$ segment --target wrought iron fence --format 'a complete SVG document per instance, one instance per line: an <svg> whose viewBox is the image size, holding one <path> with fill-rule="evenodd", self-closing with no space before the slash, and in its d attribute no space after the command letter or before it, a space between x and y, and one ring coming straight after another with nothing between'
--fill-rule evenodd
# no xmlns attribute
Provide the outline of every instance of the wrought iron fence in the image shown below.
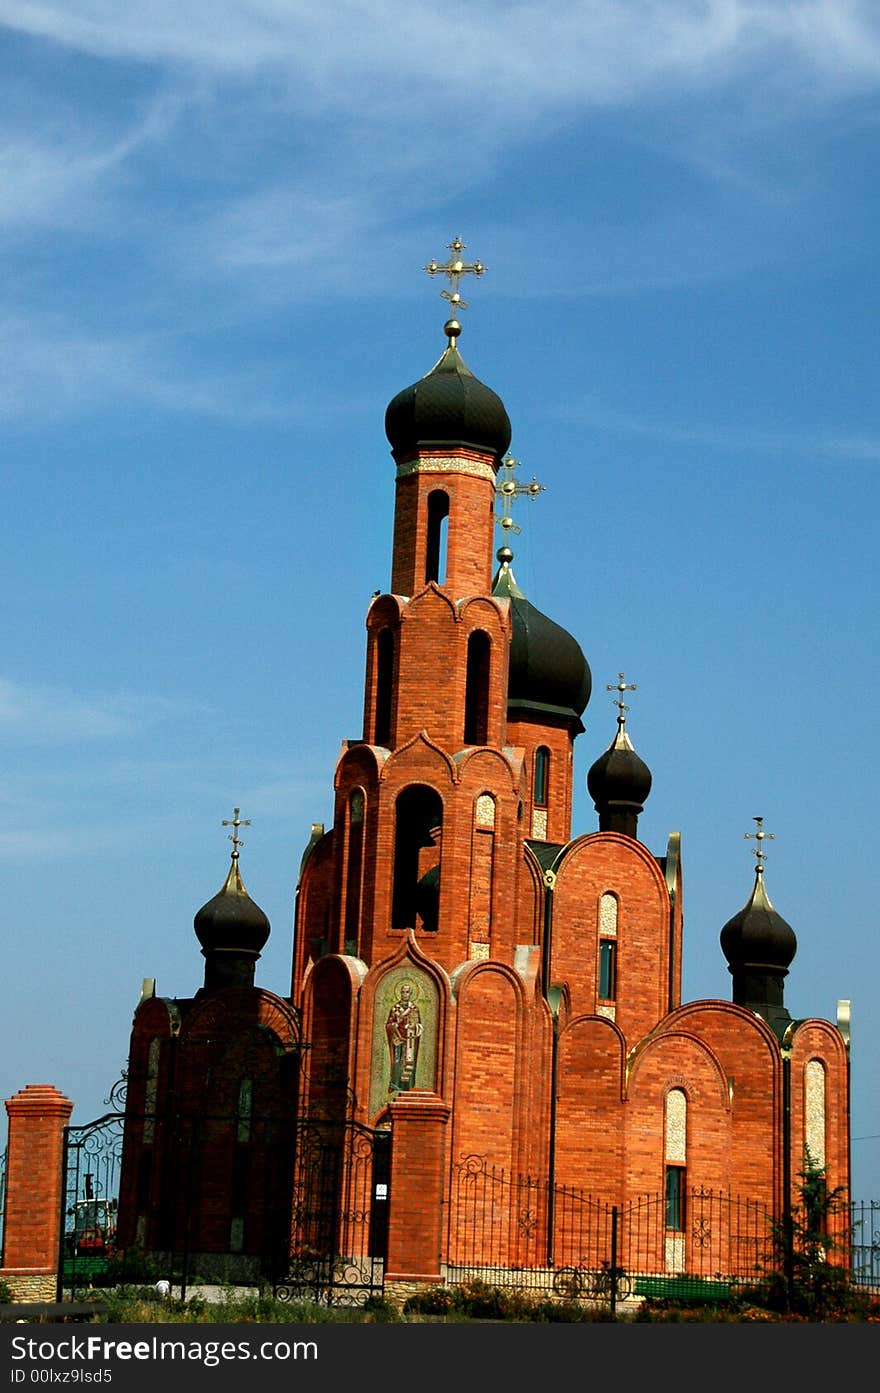
<svg viewBox="0 0 880 1393"><path fill-rule="evenodd" d="M880 1201L851 1201L850 1209L851 1259L850 1266L854 1282L861 1287L880 1292Z"/></svg>
<svg viewBox="0 0 880 1393"><path fill-rule="evenodd" d="M705 1189L690 1190L671 1224L665 1195L643 1196L619 1207L582 1191L487 1166L481 1156L468 1156L455 1169L449 1219L447 1282L459 1283L474 1279L540 1293L601 1295L612 1302L627 1295L728 1296L734 1287L757 1281L777 1264L774 1219L754 1200Z"/></svg>

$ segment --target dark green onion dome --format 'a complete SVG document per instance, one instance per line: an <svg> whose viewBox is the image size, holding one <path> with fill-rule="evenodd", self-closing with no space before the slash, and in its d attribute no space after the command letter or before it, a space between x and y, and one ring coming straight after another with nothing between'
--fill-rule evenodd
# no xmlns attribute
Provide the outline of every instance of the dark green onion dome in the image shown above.
<svg viewBox="0 0 880 1393"><path fill-rule="evenodd" d="M240 877L237 854L233 853L232 861L227 878L221 890L199 909L194 918L194 928L206 960L205 987L232 986L253 986L254 966L270 934L270 924L266 915L247 893Z"/></svg>
<svg viewBox="0 0 880 1393"><path fill-rule="evenodd" d="M721 947L732 973L739 968L758 967L786 973L796 953L797 941L793 929L774 908L766 891L760 866L756 873L755 884L750 898L744 907L724 925L720 937Z"/></svg>
<svg viewBox="0 0 880 1393"><path fill-rule="evenodd" d="M745 906L727 922L721 932L720 941L733 981L732 1000L763 1017L779 1037L792 1019L783 1002L784 980L797 949L796 936L791 927L772 905L763 883L763 867L759 862L751 896Z"/></svg>
<svg viewBox="0 0 880 1393"><path fill-rule="evenodd" d="M588 771L587 787L600 818L599 831L618 831L630 836L636 837L637 819L652 788L652 775L650 769L635 751L626 729L624 712L618 714L618 728L614 740Z"/></svg>
<svg viewBox="0 0 880 1393"><path fill-rule="evenodd" d="M456 320L446 324L449 343L438 363L422 378L396 395L386 409L385 430L395 458L406 458L418 450L462 446L491 454L499 461L507 451L511 438L511 423L502 401L493 390L478 380L468 369L460 355L455 341L461 329Z"/></svg>
<svg viewBox="0 0 880 1393"><path fill-rule="evenodd" d="M592 684L591 671L582 650L574 637L531 604L517 586L510 564L513 554L509 548L501 547L496 555L501 565L493 583L492 594L510 599L513 632L509 658L508 695L507 707L509 718L537 721L548 718L560 718L573 727L575 735L585 729L580 718L590 699Z"/></svg>

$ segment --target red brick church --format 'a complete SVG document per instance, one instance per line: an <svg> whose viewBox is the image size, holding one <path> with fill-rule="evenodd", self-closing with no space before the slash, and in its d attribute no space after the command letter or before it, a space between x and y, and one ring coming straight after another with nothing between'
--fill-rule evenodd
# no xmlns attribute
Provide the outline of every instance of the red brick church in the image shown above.
<svg viewBox="0 0 880 1393"><path fill-rule="evenodd" d="M460 322L450 317L439 362L387 405L385 425L396 476L390 586L368 606L363 731L343 744L333 773L333 826L313 825L297 884L290 996L255 986L255 968L270 925L241 882L235 810L232 861L224 886L194 917L206 973L193 1000L158 998L147 985L132 1028L119 1242L155 1253L185 1251L192 1265L291 1278L307 1263L362 1258L380 1266L384 1284L429 1282L479 1270L551 1273L561 1265L615 1260L634 1272L736 1274L758 1260L762 1226L787 1217L807 1154L831 1187L849 1191L849 1046L846 1020L796 1019L784 997L796 936L766 894L761 821L757 820L755 880L743 906L722 929L720 947L730 974L730 998L682 1003L682 872L679 834L655 851L639 840L639 817L653 781L627 730L624 674L618 681L618 724L587 775L597 825L572 835L573 750L591 694L591 670L576 638L538 610L517 585L511 548L494 543L518 496L540 486L519 483L510 455L511 424L502 399L467 368L459 348ZM453 316L461 275L485 269L465 262L457 240L446 263L426 268L447 275Z"/></svg>

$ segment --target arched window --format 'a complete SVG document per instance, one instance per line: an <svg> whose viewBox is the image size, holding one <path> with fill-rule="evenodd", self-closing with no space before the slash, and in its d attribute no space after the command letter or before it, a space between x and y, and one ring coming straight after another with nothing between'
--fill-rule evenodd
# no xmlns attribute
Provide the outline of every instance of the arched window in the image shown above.
<svg viewBox="0 0 880 1393"><path fill-rule="evenodd" d="M548 802L550 751L545 747L539 747L535 754L534 779L534 804L538 807L546 807Z"/></svg>
<svg viewBox="0 0 880 1393"><path fill-rule="evenodd" d="M348 807L348 849L346 867L345 907L344 926L344 953L357 954L361 900L361 883L363 858L364 796L362 789L354 789L350 795Z"/></svg>
<svg viewBox="0 0 880 1393"><path fill-rule="evenodd" d="M665 1225L668 1236L680 1234L685 1230L687 1137L687 1099L683 1089L673 1088L668 1091L666 1098L664 1136L665 1140ZM679 1240L672 1239L673 1247L667 1238L667 1267L679 1265L678 1252Z"/></svg>
<svg viewBox="0 0 880 1393"><path fill-rule="evenodd" d="M393 631L385 627L378 634L376 644L376 685L374 731L374 744L385 745L390 744L391 726L391 712L395 643Z"/></svg>
<svg viewBox="0 0 880 1393"><path fill-rule="evenodd" d="M491 644L488 635L479 629L469 636L467 655L464 740L467 745L483 745L487 743L488 732L489 677Z"/></svg>
<svg viewBox="0 0 880 1393"><path fill-rule="evenodd" d="M618 912L618 901L616 895L607 891L600 896L599 909L598 996L601 1001L612 1002L616 1000L617 992L617 967L618 947L617 934ZM613 1011L600 1009L602 1014L613 1015Z"/></svg>
<svg viewBox="0 0 880 1393"><path fill-rule="evenodd" d="M230 1225L229 1244L231 1252L242 1252L244 1245L251 1156L248 1144L251 1140L251 1128L253 1112L253 1080L244 1076L239 1082L236 1123L236 1144L232 1156L232 1170L230 1188Z"/></svg>
<svg viewBox="0 0 880 1393"><path fill-rule="evenodd" d="M449 496L444 490L434 490L428 495L427 508L427 527L425 573L425 583L433 581L441 585L445 583L446 575L448 534Z"/></svg>
<svg viewBox="0 0 880 1393"><path fill-rule="evenodd" d="M438 928L438 917L443 806L439 795L434 789L421 785L414 785L403 790L396 800L392 911L392 929L402 929L411 927L431 932Z"/></svg>

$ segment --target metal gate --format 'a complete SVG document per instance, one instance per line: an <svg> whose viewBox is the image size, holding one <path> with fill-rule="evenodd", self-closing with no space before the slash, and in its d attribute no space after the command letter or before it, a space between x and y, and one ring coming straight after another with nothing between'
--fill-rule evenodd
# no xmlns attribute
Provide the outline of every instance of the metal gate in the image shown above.
<svg viewBox="0 0 880 1393"><path fill-rule="evenodd" d="M3 1264L4 1235L5 1227L5 1208L6 1186L7 1149L0 1153L0 1268Z"/></svg>
<svg viewBox="0 0 880 1393"><path fill-rule="evenodd" d="M309 1300L328 1305L361 1305L383 1291L387 1238L391 1135L388 1129L374 1130L353 1121L337 1122L306 1117L299 1119L297 1127L289 1256L275 1276L273 1288L277 1300Z"/></svg>
<svg viewBox="0 0 880 1393"><path fill-rule="evenodd" d="M60 1244L58 1264L57 1299L62 1300L66 1291L73 1300L107 1273L115 1245L125 1113L115 1110L85 1125L65 1128L62 1166Z"/></svg>

